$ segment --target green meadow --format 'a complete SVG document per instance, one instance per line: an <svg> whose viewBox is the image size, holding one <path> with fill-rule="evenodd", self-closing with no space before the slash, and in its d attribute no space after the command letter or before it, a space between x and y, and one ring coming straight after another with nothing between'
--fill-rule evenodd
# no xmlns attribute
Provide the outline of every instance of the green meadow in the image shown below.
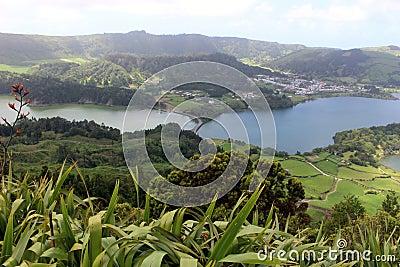
<svg viewBox="0 0 400 267"><path fill-rule="evenodd" d="M380 203L384 200L388 192L393 191L400 194L400 173L383 166L377 168L370 166L361 166L347 162L346 160L347 154L343 158L324 152L316 155L308 156L295 155L285 159L278 160L291 176L299 178L304 186L307 200L309 198L309 204L329 210L337 203L343 200L345 196L352 195L356 195L364 206L369 214L375 214L380 207ZM321 213L321 210L316 210L311 213ZM337 181L336 188L334 185L335 178ZM312 163L316 168L311 165Z"/></svg>

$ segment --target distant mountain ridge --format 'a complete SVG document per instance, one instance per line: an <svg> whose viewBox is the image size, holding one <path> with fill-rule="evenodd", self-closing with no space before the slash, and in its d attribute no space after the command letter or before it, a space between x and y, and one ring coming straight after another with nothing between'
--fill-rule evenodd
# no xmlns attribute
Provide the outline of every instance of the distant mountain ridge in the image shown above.
<svg viewBox="0 0 400 267"><path fill-rule="evenodd" d="M224 54L231 56L249 65L253 65L320 79L329 79L334 81L391 86L400 86L400 47L393 45L345 50L330 48L313 48L298 44L282 44L274 42L260 41L234 37L213 37L197 34L159 35L150 34L143 31L134 31L126 33L111 33L76 36L52 36L0 33L0 64L23 66L36 66L40 63L48 63L54 60L67 59L89 61L101 58L109 60L117 54L140 58L153 58L145 61L146 65L153 64L155 58L160 58L158 68L164 66L165 61L181 63L183 58L189 59L201 56ZM227 57L229 62L246 70L246 67L235 62ZM107 66L115 71L119 72L115 66ZM84 73L92 74L85 69ZM119 65L116 61L110 60ZM123 61L127 59L119 58Z"/></svg>
<svg viewBox="0 0 400 267"><path fill-rule="evenodd" d="M33 61L48 59L79 57L89 58L93 57L97 58L112 53L130 53L145 56L153 56L168 55L175 56L220 53L232 55L239 59L246 58L259 62L276 58L286 55L294 51L300 50L306 47L302 45L287 45L274 42L259 41L233 37L210 37L198 34L160 35L149 34L144 31L134 31L127 33L110 33L79 36L52 36L0 33L0 63L14 65L29 64Z"/></svg>

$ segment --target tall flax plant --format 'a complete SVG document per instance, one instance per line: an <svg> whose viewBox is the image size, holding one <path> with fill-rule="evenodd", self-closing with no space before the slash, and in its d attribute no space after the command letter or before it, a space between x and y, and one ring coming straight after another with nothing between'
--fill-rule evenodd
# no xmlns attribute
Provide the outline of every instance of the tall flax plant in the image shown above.
<svg viewBox="0 0 400 267"><path fill-rule="evenodd" d="M386 237L375 227L367 222L362 222L362 223L354 227L354 232L358 234L359 238L356 240L354 240L354 246L360 251L365 251L369 250L371 253L370 258L373 259L377 256L381 259L384 258L385 260L381 262L377 262L373 260L368 261L362 260L362 266L370 267L381 266L383 267L388 266L399 266L400 262L400 237L395 235L396 229L395 227L388 237ZM354 237L358 235L354 235Z"/></svg>
<svg viewBox="0 0 400 267"><path fill-rule="evenodd" d="M9 121L7 118L2 117L3 122L8 126L9 132L8 136L3 140L0 139L0 144L2 152L1 165L1 170L0 174L2 178L6 175L7 171L10 167L11 156L9 153L9 148L14 138L22 132L17 127L19 122L29 116L29 111L26 115L23 111L23 108L29 104L31 100L26 98L30 94L30 90L24 90L24 84L18 83L12 85L12 89L16 103L8 102L8 107L14 111L15 111L16 115L14 119Z"/></svg>

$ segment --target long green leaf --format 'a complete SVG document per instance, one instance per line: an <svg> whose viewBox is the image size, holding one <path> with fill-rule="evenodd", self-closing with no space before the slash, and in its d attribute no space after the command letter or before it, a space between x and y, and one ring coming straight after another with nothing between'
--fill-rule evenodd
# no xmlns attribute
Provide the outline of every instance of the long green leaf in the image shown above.
<svg viewBox="0 0 400 267"><path fill-rule="evenodd" d="M216 202L218 199L218 195L216 194L213 199L206 211L205 214L206 217L207 215L210 219L212 215L216 204Z"/></svg>
<svg viewBox="0 0 400 267"><path fill-rule="evenodd" d="M14 215L15 214L11 213L8 220L4 237L3 242L1 256L0 262L3 263L6 259L12 255L13 234L13 229Z"/></svg>
<svg viewBox="0 0 400 267"><path fill-rule="evenodd" d="M12 204L11 213L14 214L17 212L19 208L25 200L23 199L16 199Z"/></svg>
<svg viewBox="0 0 400 267"><path fill-rule="evenodd" d="M278 265L283 263L283 262L277 259L265 259L259 258L259 257L258 253L252 252L248 252L250 253L239 254L235 254L229 255L219 261L220 262L234 263L245 264L261 264L267 266L273 266Z"/></svg>
<svg viewBox="0 0 400 267"><path fill-rule="evenodd" d="M68 260L68 255L65 251L60 248L54 248L52 247L45 251L41 256L42 257L51 258L61 260Z"/></svg>
<svg viewBox="0 0 400 267"><path fill-rule="evenodd" d="M102 231L102 227L101 216L100 215L96 215L89 218L89 231L90 235L89 246L89 251L91 262L94 262L96 258L101 252L101 245Z"/></svg>
<svg viewBox="0 0 400 267"><path fill-rule="evenodd" d="M64 161L58 178L54 189L52 193L51 200L50 204L57 200L59 197L60 192L63 184L64 182L67 178L69 174L75 166L75 164L70 166L65 172L63 171L65 166L66 161Z"/></svg>
<svg viewBox="0 0 400 267"><path fill-rule="evenodd" d="M115 224L115 217L114 212L116 204L117 204L118 198L119 185L119 181L117 179L115 187L108 206L107 211L104 217L104 224ZM103 236L105 237L108 236L108 231L106 228L103 232Z"/></svg>
<svg viewBox="0 0 400 267"><path fill-rule="evenodd" d="M20 237L19 241L18 242L13 251L12 256L16 261L20 263L22 259L24 253L27 249L27 245L32 235L35 231L36 230L34 226L30 227L32 226L28 225Z"/></svg>
<svg viewBox="0 0 400 267"><path fill-rule="evenodd" d="M145 223L150 223L150 202L151 196L147 194L146 193L146 198L144 214L144 219L143 219Z"/></svg>
<svg viewBox="0 0 400 267"><path fill-rule="evenodd" d="M154 251L148 255L143 261L141 264L141 267L160 267L162 262L163 258L167 253L163 251Z"/></svg>
<svg viewBox="0 0 400 267"><path fill-rule="evenodd" d="M175 216L178 210L174 210L166 213L158 220L159 224L160 227L163 228L168 231L171 231Z"/></svg>
<svg viewBox="0 0 400 267"><path fill-rule="evenodd" d="M131 168L128 168L129 171L135 187L136 195L136 205L139 210L140 207L140 203L139 186L138 181L139 177L138 175L139 173L137 165L136 167L136 176L133 172Z"/></svg>
<svg viewBox="0 0 400 267"><path fill-rule="evenodd" d="M186 208L181 208L183 209L179 209L175 216L172 228L172 232L175 236L179 237L181 236L181 232L183 227L183 221L185 213Z"/></svg>
<svg viewBox="0 0 400 267"><path fill-rule="evenodd" d="M112 219L114 215L114 210L118 200L119 182L117 179L113 193L111 197L107 211L104 218L104 222L105 224L109 224L113 223L113 221Z"/></svg>
<svg viewBox="0 0 400 267"><path fill-rule="evenodd" d="M181 258L180 263L180 267L197 267L198 261L197 259L189 258Z"/></svg>
<svg viewBox="0 0 400 267"><path fill-rule="evenodd" d="M254 206L260 195L264 187L257 189L252 195L248 201L238 214L229 225L222 237L217 242L210 256L208 263L214 261L218 262L220 260L225 257L226 253L228 253L230 247L243 225Z"/></svg>
<svg viewBox="0 0 400 267"><path fill-rule="evenodd" d="M73 233L69 215L68 214L67 208L63 197L61 197L61 199L60 204L63 217L63 224L67 242L68 249L70 249L75 243L76 242L75 237Z"/></svg>
<svg viewBox="0 0 400 267"><path fill-rule="evenodd" d="M56 267L57 265L56 263L52 264L40 263L33 263L29 264L29 267Z"/></svg>

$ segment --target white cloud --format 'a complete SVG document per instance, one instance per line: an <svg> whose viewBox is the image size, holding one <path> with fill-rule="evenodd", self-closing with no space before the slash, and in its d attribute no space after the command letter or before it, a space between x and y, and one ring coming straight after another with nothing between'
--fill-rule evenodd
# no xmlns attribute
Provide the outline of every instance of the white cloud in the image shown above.
<svg viewBox="0 0 400 267"><path fill-rule="evenodd" d="M149 0L145 1L135 0L120 0L112 2L103 0L104 1L98 1L90 7L100 10L109 10L127 14L138 15L163 15L186 16L233 16L241 14L247 11L255 1L253 0L246 1L238 0L205 0L201 1L195 0Z"/></svg>
<svg viewBox="0 0 400 267"><path fill-rule="evenodd" d="M332 5L327 8L323 9L319 8L315 8L312 4L305 4L301 6L295 6L290 9L287 13L285 17L291 20L304 19L308 19L339 22L344 22L359 21L367 19L367 14L364 9L360 6L356 4L350 5Z"/></svg>
<svg viewBox="0 0 400 267"><path fill-rule="evenodd" d="M378 19L384 20L389 17L398 16L396 11L400 11L400 1L396 0L355 0L341 1L338 0L330 2L323 8L319 7L319 8L309 2L302 5L296 5L292 6L284 17L292 21L301 19L306 20L304 19L327 22L359 22L371 19Z"/></svg>

